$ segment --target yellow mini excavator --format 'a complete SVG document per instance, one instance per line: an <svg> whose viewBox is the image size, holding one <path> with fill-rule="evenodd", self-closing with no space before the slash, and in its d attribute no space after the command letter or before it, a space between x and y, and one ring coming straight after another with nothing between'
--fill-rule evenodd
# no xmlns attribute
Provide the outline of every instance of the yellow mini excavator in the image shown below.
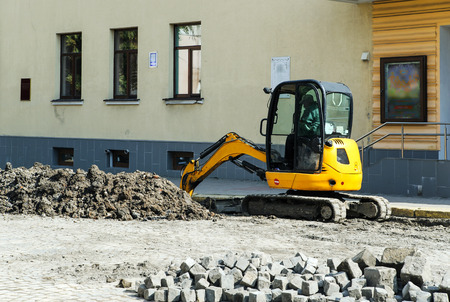
<svg viewBox="0 0 450 302"><path fill-rule="evenodd" d="M195 187L224 162L230 161L250 172L255 173L272 188L286 189L286 193L249 195L242 200L242 211L251 215L274 215L280 217L303 219L316 219L328 221L339 221L347 217L358 217L376 220L384 220L390 217L391 211L389 202L383 197L351 194L342 191L356 191L361 188L362 178L362 168L358 145L350 137L352 125L353 103L351 91L346 85L339 83L321 82L314 80L300 80L280 83L274 90L264 88L265 93L271 94L267 118L261 120L260 133L266 137L265 149L232 132L227 134L200 154L199 158L190 161L182 172L180 187L192 195ZM266 163L266 170L246 161L240 159L244 154Z"/></svg>

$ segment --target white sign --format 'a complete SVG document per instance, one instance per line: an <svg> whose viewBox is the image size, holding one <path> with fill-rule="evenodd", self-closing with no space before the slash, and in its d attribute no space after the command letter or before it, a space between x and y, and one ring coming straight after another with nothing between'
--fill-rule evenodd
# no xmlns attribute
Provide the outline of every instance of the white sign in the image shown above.
<svg viewBox="0 0 450 302"><path fill-rule="evenodd" d="M157 66L157 53L155 50L154 52L150 52L149 55L149 68L156 68Z"/></svg>
<svg viewBox="0 0 450 302"><path fill-rule="evenodd" d="M290 79L290 57L273 57L271 61L271 88L273 89L280 83L284 81L289 81Z"/></svg>

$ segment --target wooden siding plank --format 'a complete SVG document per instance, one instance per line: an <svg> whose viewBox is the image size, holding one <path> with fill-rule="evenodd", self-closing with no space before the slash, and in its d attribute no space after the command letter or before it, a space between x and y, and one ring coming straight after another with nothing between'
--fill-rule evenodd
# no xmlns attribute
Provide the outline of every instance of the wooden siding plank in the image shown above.
<svg viewBox="0 0 450 302"><path fill-rule="evenodd" d="M441 0L411 0L407 1L400 0L396 1L378 1L373 4L373 16L372 21L373 27L372 38L373 42L372 105L372 117L373 127L380 126L380 57L388 57L418 55L427 55L427 118L429 122L439 121L439 83L438 48L438 31L440 25L450 24L450 2ZM405 142L405 149L426 150L439 150L440 137L414 137L412 142ZM398 138L393 137L377 144L374 148L400 149L400 142ZM421 127L409 126L405 131L412 133L439 133L439 126ZM400 133L399 129L389 127L373 135L372 139L377 139L386 133L395 132Z"/></svg>

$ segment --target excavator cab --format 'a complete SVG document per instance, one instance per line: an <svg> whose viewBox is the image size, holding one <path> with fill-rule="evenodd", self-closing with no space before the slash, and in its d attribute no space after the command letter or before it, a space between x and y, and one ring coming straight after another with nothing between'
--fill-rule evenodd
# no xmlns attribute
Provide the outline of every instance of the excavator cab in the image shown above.
<svg viewBox="0 0 450 302"><path fill-rule="evenodd" d="M312 191L356 190L360 188L361 177L359 151L354 141L350 140L352 115L352 95L348 87L339 83L320 82L315 80L302 80L282 82L273 90L268 114L266 130L266 140L267 168L266 177L270 186L276 188ZM327 176L318 177L318 175L325 175L330 169L330 165L337 173L331 177ZM353 165L349 168L344 165L350 165L350 158ZM349 180L342 180L343 175ZM342 145L338 147L338 143Z"/></svg>

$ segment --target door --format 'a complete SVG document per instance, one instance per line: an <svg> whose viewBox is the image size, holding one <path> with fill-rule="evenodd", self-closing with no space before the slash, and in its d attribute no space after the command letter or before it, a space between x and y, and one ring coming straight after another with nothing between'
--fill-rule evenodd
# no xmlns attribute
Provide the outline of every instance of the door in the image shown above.
<svg viewBox="0 0 450 302"><path fill-rule="evenodd" d="M267 147L269 156L268 161L268 167L270 171L279 171L311 173L321 170L323 142L323 129L321 102L322 94L320 92L318 83L311 81L282 82L274 91L269 111L268 124Z"/></svg>

